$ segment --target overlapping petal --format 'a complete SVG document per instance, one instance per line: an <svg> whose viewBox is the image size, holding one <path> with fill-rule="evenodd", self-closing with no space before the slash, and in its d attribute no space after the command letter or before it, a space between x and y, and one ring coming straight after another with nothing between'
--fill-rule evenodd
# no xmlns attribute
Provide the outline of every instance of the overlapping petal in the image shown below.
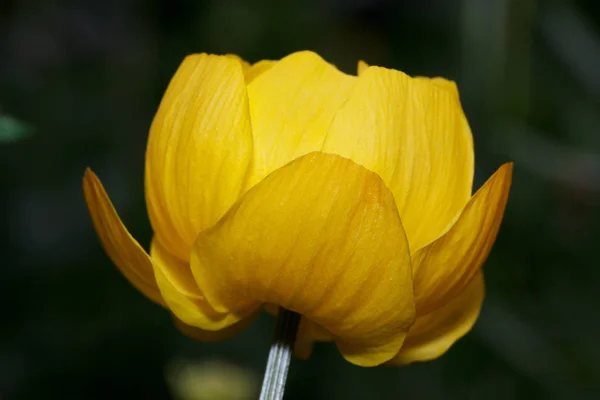
<svg viewBox="0 0 600 400"><path fill-rule="evenodd" d="M485 293L483 273L479 272L461 293L444 306L426 315L418 317L409 332L401 350L398 355L388 362L389 365L400 365L415 362L432 360L442 355L459 339L471 330L479 315Z"/></svg>
<svg viewBox="0 0 600 400"><path fill-rule="evenodd" d="M84 196L96 231L105 250L109 257L125 277L139 290L156 303L165 305L156 283L151 260L146 252L125 228L108 197L101 183L97 177L91 170L87 169L84 176L83 183Z"/></svg>
<svg viewBox="0 0 600 400"><path fill-rule="evenodd" d="M414 318L410 261L408 246L392 194L379 176L347 159L331 154L310 153L277 170L254 187L212 228L199 235L192 254L191 265L194 276L205 297L214 309L223 312L234 312L242 317L252 313L264 303L273 303L301 314L330 332L345 358L358 365L374 365L387 361L397 353Z"/></svg>
<svg viewBox="0 0 600 400"><path fill-rule="evenodd" d="M252 158L252 135L245 79L240 61L230 56L218 56L199 54L186 57L169 85L151 127L146 158L146 198L151 222L158 239L172 253L182 260L187 260L197 233L214 224L240 196Z"/></svg>
<svg viewBox="0 0 600 400"><path fill-rule="evenodd" d="M335 113L347 98L357 78L344 74L313 52L298 52L285 57L249 83L248 91L254 139L254 158L253 171L247 184L248 189L273 171L298 157L321 148L327 129L331 122Z"/></svg>
<svg viewBox="0 0 600 400"><path fill-rule="evenodd" d="M173 314L185 324L195 327L201 327L202 330L213 331L225 328L241 320L238 316L231 313L215 311L205 299L195 281L191 272L189 264L170 254L166 248L155 238L151 245L150 252L157 284L161 292L165 303Z"/></svg>
<svg viewBox="0 0 600 400"><path fill-rule="evenodd" d="M272 60L261 60L245 68L244 69L244 73L247 84L251 82L259 76L273 67L278 61Z"/></svg>
<svg viewBox="0 0 600 400"><path fill-rule="evenodd" d="M495 241L502 219L511 183L513 163L507 163L500 167L492 177L479 189L466 206L452 227L442 236L432 243L413 254L413 272L418 315L424 315L442 306L447 303L461 292L478 272L485 261Z"/></svg>
<svg viewBox="0 0 600 400"><path fill-rule="evenodd" d="M471 133L456 93L431 80L411 78L402 72L376 67L370 67L361 72L353 92L334 118L323 146L322 151L342 155L379 174L394 194L410 245L411 251L421 248L442 234L467 202L471 195L474 163Z"/></svg>

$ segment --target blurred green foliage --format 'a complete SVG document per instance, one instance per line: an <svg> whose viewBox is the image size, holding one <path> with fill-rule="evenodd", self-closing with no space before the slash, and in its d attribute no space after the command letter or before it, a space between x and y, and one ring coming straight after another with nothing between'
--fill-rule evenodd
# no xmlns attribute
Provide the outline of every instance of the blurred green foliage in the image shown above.
<svg viewBox="0 0 600 400"><path fill-rule="evenodd" d="M146 217L143 192L143 159L148 128L165 86L184 55L194 52L236 53L251 61L278 58L297 49L313 49L347 72L354 72L358 58L418 75L440 75L456 80L476 140L477 188L502 162L514 160L517 168L503 228L486 267L488 294L482 315L473 332L437 361L400 368L357 368L343 361L331 344L319 345L310 361L293 363L287 399L535 399L592 399L600 397L599 299L600 272L597 253L600 231L600 3L589 0L458 0L341 0L286 2L272 0L78 1L6 1L0 2L0 107L3 113L36 127L36 136L0 145L2 234L0 361L0 397L4 399L168 399L175 395L166 376L172 361L183 358L202 364L215 358L260 378L267 354L274 322L266 315L238 337L222 343L195 343L177 333L166 311L150 303L122 278L101 250L83 203L80 186L84 167L91 166L99 174L127 226L141 243L148 243L151 233Z"/></svg>
<svg viewBox="0 0 600 400"><path fill-rule="evenodd" d="M32 128L26 124L11 117L0 114L0 143L7 143L12 142L23 139L29 136L32 132Z"/></svg>

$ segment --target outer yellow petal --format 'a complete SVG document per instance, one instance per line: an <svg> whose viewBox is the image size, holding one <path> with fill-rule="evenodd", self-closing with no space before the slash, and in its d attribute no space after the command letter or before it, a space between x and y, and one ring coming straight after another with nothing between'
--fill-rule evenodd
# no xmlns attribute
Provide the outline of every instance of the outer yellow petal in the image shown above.
<svg viewBox="0 0 600 400"><path fill-rule="evenodd" d="M157 287L151 262L146 252L130 234L122 223L97 176L88 168L84 176L83 184L84 196L95 228L105 250L109 257L127 279L139 290L156 303L163 305L163 300Z"/></svg>
<svg viewBox="0 0 600 400"><path fill-rule="evenodd" d="M394 194L410 245L411 251L421 248L442 234L471 197L474 164L471 133L457 97L451 91L428 79L413 79L401 72L377 67L370 67L360 75L352 95L337 114L330 128L323 150L347 157L380 175Z"/></svg>
<svg viewBox="0 0 600 400"><path fill-rule="evenodd" d="M471 330L479 315L485 292L483 275L480 271L475 277L459 295L444 306L426 315L417 318L410 330L401 350L397 356L387 364L393 365L406 364L419 361L426 361L434 359L442 355L459 339Z"/></svg>
<svg viewBox="0 0 600 400"><path fill-rule="evenodd" d="M328 127L335 113L347 98L357 78L344 74L312 52L299 52L285 57L250 83L248 89L253 130L255 156L253 170L247 187L253 186L268 174L292 160L309 152L320 150Z"/></svg>
<svg viewBox="0 0 600 400"><path fill-rule="evenodd" d="M365 61L361 60L358 61L357 69L357 73L359 76L366 71L369 67L369 66Z"/></svg>
<svg viewBox="0 0 600 400"><path fill-rule="evenodd" d="M191 273L189 264L170 254L155 237L152 243L150 252L153 263L157 283L165 302L175 317L183 323L209 331L219 330L238 322L240 319L237 315L215 311L205 299L198 287Z"/></svg>
<svg viewBox="0 0 600 400"><path fill-rule="evenodd" d="M311 153L275 171L252 189L212 228L200 234L195 244L191 260L192 271L208 302L219 311L235 311L242 316L251 313L265 303L272 303L297 312L319 325L332 334L345 358L358 365L375 365L385 362L397 354L414 317L410 260L407 243L392 195L378 175L338 155Z"/></svg>
<svg viewBox="0 0 600 400"><path fill-rule="evenodd" d="M146 158L146 198L151 221L159 240L173 253L183 260L187 260L195 238L200 231L214 224L236 200L241 192L252 156L252 137L245 81L240 62L233 57L199 54L186 57L168 87L151 127Z"/></svg>
<svg viewBox="0 0 600 400"><path fill-rule="evenodd" d="M507 163L502 166L474 195L449 231L434 242L413 254L413 272L418 315L424 315L445 304L460 293L478 272L485 261L493 245L501 223L511 183L513 164Z"/></svg>

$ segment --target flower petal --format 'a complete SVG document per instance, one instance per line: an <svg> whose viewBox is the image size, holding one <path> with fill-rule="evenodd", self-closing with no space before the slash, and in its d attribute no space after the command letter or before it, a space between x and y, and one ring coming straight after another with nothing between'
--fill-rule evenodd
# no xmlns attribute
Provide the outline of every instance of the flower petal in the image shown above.
<svg viewBox="0 0 600 400"><path fill-rule="evenodd" d="M270 60L261 60L251 65L244 69L244 73L245 77L247 83L249 83L268 70L274 66L278 61Z"/></svg>
<svg viewBox="0 0 600 400"><path fill-rule="evenodd" d="M361 60L359 60L357 66L357 75L359 75L359 76L369 68L369 66L365 61Z"/></svg>
<svg viewBox="0 0 600 400"><path fill-rule="evenodd" d="M109 257L125 277L139 290L156 303L165 305L157 286L151 262L146 252L125 228L98 178L91 170L87 169L84 176L83 183L84 196L96 231L105 250Z"/></svg>
<svg viewBox="0 0 600 400"><path fill-rule="evenodd" d="M192 272L207 300L217 311L235 311L241 316L252 313L264 303L272 303L301 314L331 333L346 359L358 365L374 365L382 363L396 355L414 318L411 270L407 243L392 195L379 176L348 160L333 154L310 153L277 170L245 194L215 226L199 235L191 257Z"/></svg>
<svg viewBox="0 0 600 400"><path fill-rule="evenodd" d="M321 148L328 127L335 113L349 95L356 78L341 72L314 53L305 51L292 54L282 59L248 85L248 91L254 139L254 149L255 153L253 169L247 188L253 186L268 174L298 157Z"/></svg>
<svg viewBox="0 0 600 400"><path fill-rule="evenodd" d="M459 339L471 330L479 315L485 293L483 273L479 272L461 293L444 306L426 315L417 318L410 330L401 350L398 355L387 363L391 365L401 365L415 362L432 360L442 355Z"/></svg>
<svg viewBox="0 0 600 400"><path fill-rule="evenodd" d="M190 325L208 331L216 331L237 323L241 320L234 314L215 311L205 299L198 287L193 277L188 263L182 261L168 252L166 248L155 238L152 242L150 252L154 268L157 283L165 303L176 318L186 325Z"/></svg>
<svg viewBox="0 0 600 400"><path fill-rule="evenodd" d="M151 221L156 234L168 250L183 260L189 259L189 252L198 233L216 222L240 195L252 156L252 137L245 80L240 61L233 57L199 54L186 57L168 87L151 127L146 158L146 198Z"/></svg>
<svg viewBox="0 0 600 400"><path fill-rule="evenodd" d="M507 163L500 167L496 172L477 192L469 202L453 226L442 236L432 243L413 254L413 272L418 315L424 315L445 304L460 293L478 272L485 261L493 245L501 223L511 183L513 164Z"/></svg>
<svg viewBox="0 0 600 400"><path fill-rule="evenodd" d="M409 242L411 251L418 249L440 236L466 204L471 195L474 165L471 133L456 94L429 79L411 78L402 72L376 67L370 67L361 73L352 95L336 115L321 151L339 154L379 174L394 194Z"/></svg>
<svg viewBox="0 0 600 400"><path fill-rule="evenodd" d="M302 317L294 345L294 355L301 359L308 359L312 353L315 341L331 341L335 339L324 329L305 317Z"/></svg>

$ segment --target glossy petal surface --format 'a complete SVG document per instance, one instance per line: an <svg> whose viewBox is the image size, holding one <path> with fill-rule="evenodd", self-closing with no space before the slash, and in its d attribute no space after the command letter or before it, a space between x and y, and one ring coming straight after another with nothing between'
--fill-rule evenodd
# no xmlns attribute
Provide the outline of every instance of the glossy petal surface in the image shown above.
<svg viewBox="0 0 600 400"><path fill-rule="evenodd" d="M485 292L483 275L480 271L461 293L444 306L426 315L417 318L414 324L411 328L400 352L389 364L394 365L406 364L419 361L426 361L434 359L442 355L459 339L471 330L479 315Z"/></svg>
<svg viewBox="0 0 600 400"><path fill-rule="evenodd" d="M408 246L392 194L377 175L347 159L331 154L311 153L292 162L270 175L253 188L212 228L198 236L191 258L192 271L205 297L214 309L224 312L235 312L241 317L251 314L265 303L273 303L297 312L318 324L332 334L345 358L358 365L375 365L386 361L397 354L414 317L413 287Z"/></svg>
<svg viewBox="0 0 600 400"><path fill-rule="evenodd" d="M156 303L163 305L163 300L156 283L151 260L146 252L125 228L108 197L101 183L95 174L89 168L85 173L83 183L84 196L96 231L105 250L109 257L125 277L139 290Z"/></svg>
<svg viewBox="0 0 600 400"><path fill-rule="evenodd" d="M370 67L361 72L354 90L348 100L335 116L322 150L344 156L380 175L386 184L394 194L410 245L411 251L421 248L443 233L470 198L473 175L473 151L471 134L456 94L427 79L414 79L401 72L377 67Z"/></svg>
<svg viewBox="0 0 600 400"><path fill-rule="evenodd" d="M150 218L158 240L180 259L186 260L198 232L214 224L236 200L240 195L252 157L252 136L245 79L240 61L234 57L199 54L186 57L169 85L151 127L146 158L146 196Z"/></svg>
<svg viewBox="0 0 600 400"><path fill-rule="evenodd" d="M253 169L247 187L251 187L273 171L298 157L321 148L327 129L335 113L347 98L357 78L344 74L312 52L299 52L285 57L255 79L248 86L248 90L253 131L255 155Z"/></svg>
<svg viewBox="0 0 600 400"><path fill-rule="evenodd" d="M502 219L510 187L512 176L512 163L507 163L502 166L477 192L469 202L453 226L442 236L434 242L413 254L413 272L418 315L424 315L442 306L460 293L478 272L485 261L495 241Z"/></svg>

